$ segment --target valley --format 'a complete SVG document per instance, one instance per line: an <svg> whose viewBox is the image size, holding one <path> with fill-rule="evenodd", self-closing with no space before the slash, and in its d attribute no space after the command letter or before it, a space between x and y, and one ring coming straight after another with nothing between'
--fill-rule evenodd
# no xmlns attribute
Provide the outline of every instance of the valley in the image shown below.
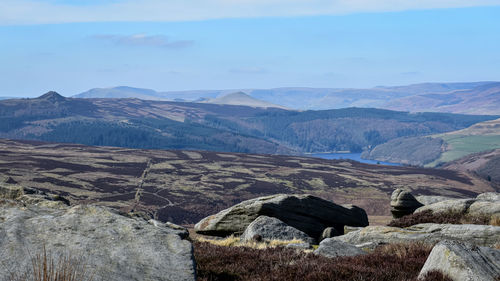
<svg viewBox="0 0 500 281"><path fill-rule="evenodd" d="M364 164L348 160L329 160L305 157L258 154L245 154L179 150L144 150L29 141L20 141L1 139L0 144L0 173L9 183L22 185L27 192L46 192L62 195L74 204L93 203L118 209L123 213L142 212L161 220L182 224L192 224L204 217L247 199L280 193L312 194L339 204L354 204L365 209L372 220L390 215L389 204L391 192L397 187L409 188L415 195L441 195L461 198L474 196L479 193L496 190L489 182L463 171Z"/></svg>
<svg viewBox="0 0 500 281"><path fill-rule="evenodd" d="M313 111L297 111L271 107L266 108L234 105L144 100L128 98L120 99L101 98L95 99L66 98L54 92L50 92L37 98L29 99L13 99L0 101L0 137L8 138L84 144L92 145L155 149L179 149L291 155L338 151L348 151L358 153L397 138L425 136L449 132L466 128L476 123L495 119L499 116L485 115L465 115L445 113L412 113L369 108L353 108Z"/></svg>

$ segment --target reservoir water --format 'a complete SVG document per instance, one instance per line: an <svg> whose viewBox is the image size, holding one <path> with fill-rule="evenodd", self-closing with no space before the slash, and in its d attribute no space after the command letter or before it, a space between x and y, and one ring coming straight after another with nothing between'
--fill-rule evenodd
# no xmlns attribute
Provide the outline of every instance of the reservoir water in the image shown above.
<svg viewBox="0 0 500 281"><path fill-rule="evenodd" d="M378 164L396 166L401 166L401 164L395 163L385 162L373 160L362 159L361 157L361 153L315 153L311 154L308 154L308 156L326 159L348 159L357 161L362 163L373 164Z"/></svg>

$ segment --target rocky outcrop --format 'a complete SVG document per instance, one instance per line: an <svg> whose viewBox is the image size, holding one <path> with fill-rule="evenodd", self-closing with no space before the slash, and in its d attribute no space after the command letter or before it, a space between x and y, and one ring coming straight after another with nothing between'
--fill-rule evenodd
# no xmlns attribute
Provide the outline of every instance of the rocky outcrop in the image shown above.
<svg viewBox="0 0 500 281"><path fill-rule="evenodd" d="M464 213L467 212L468 208L477 200L474 199L450 199L452 200L448 200L430 204L419 208L414 212L417 213L429 210L433 212L433 213L448 212Z"/></svg>
<svg viewBox="0 0 500 281"><path fill-rule="evenodd" d="M287 225L280 220L276 218L265 216L260 216L252 222L248 226L244 232L241 237L242 240L247 241L252 240L258 234L262 239L267 240L292 240L296 239L301 240L309 244L312 244L316 241L303 232L293 227Z"/></svg>
<svg viewBox="0 0 500 281"><path fill-rule="evenodd" d="M332 258L342 256L354 256L366 254L367 253L353 245L340 241L329 238L324 240L320 243L318 248L313 252L316 254L321 255Z"/></svg>
<svg viewBox="0 0 500 281"><path fill-rule="evenodd" d="M84 264L89 268L96 280L150 280L195 280L195 268L191 243L183 238L186 234L185 230L175 229L157 221L150 222L140 219L135 219L122 216L104 207L99 207L90 205L61 208L48 208L43 204L27 206L17 202L4 202L0 207L0 258L4 270L17 272L31 268L32 256L43 252L44 248L56 259L62 256L68 256L81 258Z"/></svg>
<svg viewBox="0 0 500 281"><path fill-rule="evenodd" d="M468 244L451 241L442 241L433 248L420 273L418 278L422 278L427 273L435 270L439 271L448 276L455 281L496 281L500 276L500 250L486 247L479 247Z"/></svg>
<svg viewBox="0 0 500 281"><path fill-rule="evenodd" d="M445 240L450 240L468 242L477 245L488 246L492 246L500 240L500 226L482 225L470 225L436 224L428 223L426 224L419 224L406 228L402 228L383 226L369 226L357 231L354 231L344 235L332 238L333 239L355 245L368 243L372 243L372 245L394 243L401 243L421 241L427 243L436 243Z"/></svg>
<svg viewBox="0 0 500 281"><path fill-rule="evenodd" d="M358 207L349 205L341 206L329 201L310 195L297 195L279 194L271 196L261 197L245 201L222 211L216 214L203 219L195 225L196 232L201 234L219 236L224 236L232 234L242 234L248 225L261 215L278 218L286 224L299 230L316 239L319 238L323 230L327 227L336 227L334 228L342 234L344 225L357 226L368 226L368 221L367 216L365 211Z"/></svg>
<svg viewBox="0 0 500 281"><path fill-rule="evenodd" d="M423 205L428 205L440 202L450 200L455 199L457 198L454 198L446 196L426 195L418 195L420 196L415 196L416 200L422 204Z"/></svg>
<svg viewBox="0 0 500 281"><path fill-rule="evenodd" d="M411 214L417 209L423 206L409 191L402 189L396 189L392 194L390 204L391 208L391 212L394 218L399 218L403 216Z"/></svg>
<svg viewBox="0 0 500 281"><path fill-rule="evenodd" d="M417 209L415 212L417 213L429 210L434 213L451 212L467 214L474 216L500 216L500 193L484 193L479 195L473 199L453 199L439 202L427 205Z"/></svg>
<svg viewBox="0 0 500 281"><path fill-rule="evenodd" d="M490 192L486 192L488 193L483 193L478 195L476 198L477 200L490 201L500 201L500 193Z"/></svg>

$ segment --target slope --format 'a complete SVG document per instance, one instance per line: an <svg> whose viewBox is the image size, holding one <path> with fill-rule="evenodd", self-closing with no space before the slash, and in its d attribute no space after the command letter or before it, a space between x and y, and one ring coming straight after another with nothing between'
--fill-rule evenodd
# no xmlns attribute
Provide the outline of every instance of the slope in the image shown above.
<svg viewBox="0 0 500 281"><path fill-rule="evenodd" d="M364 153L363 157L370 159L415 165L425 165L429 167L439 166L452 161L459 159L468 155L500 148L500 119L495 119L478 123L464 129L440 134L433 135L429 137L422 137L395 139L380 145L371 150Z"/></svg>

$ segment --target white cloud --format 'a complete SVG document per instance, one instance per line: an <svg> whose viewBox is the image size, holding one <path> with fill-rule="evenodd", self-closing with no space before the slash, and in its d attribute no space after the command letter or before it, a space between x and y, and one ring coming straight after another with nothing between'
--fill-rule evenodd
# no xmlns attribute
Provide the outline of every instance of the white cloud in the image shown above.
<svg viewBox="0 0 500 281"><path fill-rule="evenodd" d="M107 2L107 4L77 5L59 4L52 2L29 0L0 0L0 24L32 24L78 22L133 21L184 21L229 18L281 16L330 15L366 12L380 12L425 9L450 8L500 5L500 0L127 0Z"/></svg>

